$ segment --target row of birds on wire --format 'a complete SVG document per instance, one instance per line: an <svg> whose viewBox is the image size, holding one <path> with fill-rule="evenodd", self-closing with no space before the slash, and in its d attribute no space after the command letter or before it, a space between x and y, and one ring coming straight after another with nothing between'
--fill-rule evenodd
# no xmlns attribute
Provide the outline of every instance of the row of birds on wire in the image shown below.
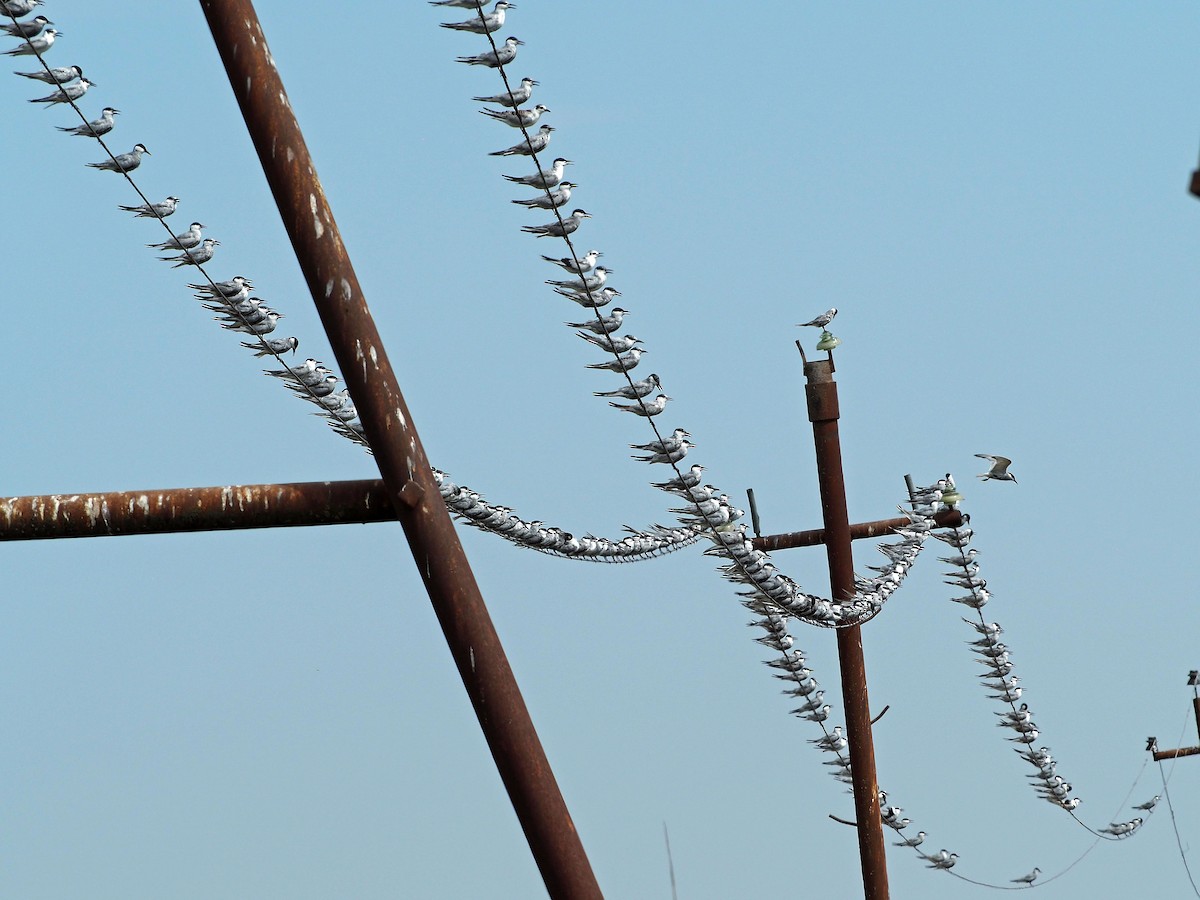
<svg viewBox="0 0 1200 900"><path fill-rule="evenodd" d="M338 390L339 375L313 357L296 366L283 363L283 354L294 354L300 343L296 336L274 337L283 315L255 295L252 279L239 275L221 282L210 279L204 266L213 260L219 241L204 236L205 225L198 221L163 241L146 245L153 250L178 252L160 258L176 267L193 267L204 279L188 285L205 309L216 314L215 319L224 329L249 337L241 343L257 357L273 357L281 366L265 373L282 380L292 393L316 405L321 415L337 433L369 449L355 405L346 389ZM454 482L444 471L432 469L445 504L465 521L499 535L523 547L562 557L597 561L624 562L654 557L691 545L700 538L701 528L693 525L653 526L642 530L626 525L627 534L619 539L580 535L536 521L524 521L511 508L487 502L479 493ZM95 84L85 77L81 65L50 68L42 59L59 34L48 17L40 14L26 21L17 21L46 4L41 0L4 0L0 8L10 21L2 30L22 42L6 52L11 56L29 57L43 64L41 70L16 72L20 76L55 86L55 92L30 102L76 110L83 124L57 129L68 134L94 139L107 151L104 138L113 131L120 109L106 106L99 117L88 121L77 105ZM109 154L109 158L87 166L122 175L130 180L150 152L139 142L130 153ZM171 232L165 220L176 213L182 201L173 194L162 200L119 207L139 218L154 219ZM555 285L565 292L570 283Z"/></svg>

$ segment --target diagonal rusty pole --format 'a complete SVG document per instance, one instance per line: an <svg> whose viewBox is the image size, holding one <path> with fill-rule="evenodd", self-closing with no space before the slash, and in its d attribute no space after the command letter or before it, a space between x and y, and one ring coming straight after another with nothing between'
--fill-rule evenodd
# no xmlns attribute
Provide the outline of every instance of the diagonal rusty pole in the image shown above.
<svg viewBox="0 0 1200 900"><path fill-rule="evenodd" d="M883 829L881 818L861 630L857 625L837 630L837 637L857 825L865 900L887 900L889 895ZM843 475L838 420L840 415L832 357L826 360L804 361L808 415L813 427L816 460L825 532L825 540L833 598L841 600L851 599L855 591L850 527Z"/></svg>
<svg viewBox="0 0 1200 900"><path fill-rule="evenodd" d="M550 895L557 898L600 898L601 893L451 521L434 482L427 459L332 214L250 0L201 0L201 5L318 312L359 414L386 488L503 781Z"/></svg>

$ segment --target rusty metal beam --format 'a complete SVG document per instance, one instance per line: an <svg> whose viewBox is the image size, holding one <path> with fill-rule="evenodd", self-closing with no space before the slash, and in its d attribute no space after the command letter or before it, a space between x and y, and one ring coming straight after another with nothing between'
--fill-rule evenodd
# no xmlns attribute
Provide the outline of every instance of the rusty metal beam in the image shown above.
<svg viewBox="0 0 1200 900"><path fill-rule="evenodd" d="M825 528L800 531L752 538L752 545L757 549L769 552L800 547L814 546L825 543ZM910 519L903 517L892 518L850 525L850 539L855 540L882 537L910 524ZM943 509L934 516L937 527L959 527L965 523L959 510Z"/></svg>
<svg viewBox="0 0 1200 900"><path fill-rule="evenodd" d="M861 628L856 625L837 630L837 639L862 875L866 900L887 900L889 892L884 838L880 807ZM812 424L832 595L837 600L850 600L855 591L850 527L845 490L838 424L840 414L833 362L833 358L804 363L808 417Z"/></svg>
<svg viewBox="0 0 1200 900"><path fill-rule="evenodd" d="M599 898L601 893L450 518L431 475L430 466L336 224L251 0L201 0L200 4L338 364L355 403L380 472L481 727L551 897Z"/></svg>
<svg viewBox="0 0 1200 900"><path fill-rule="evenodd" d="M62 495L47 495L0 498L0 541L112 536L397 521L383 481L375 480L247 485Z"/></svg>

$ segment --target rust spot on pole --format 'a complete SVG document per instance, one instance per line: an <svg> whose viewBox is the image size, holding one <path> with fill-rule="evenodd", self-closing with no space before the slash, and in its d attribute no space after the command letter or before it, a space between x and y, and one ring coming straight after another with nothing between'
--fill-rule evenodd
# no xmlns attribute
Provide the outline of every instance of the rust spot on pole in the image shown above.
<svg viewBox="0 0 1200 900"><path fill-rule="evenodd" d="M279 211L390 496L399 498L410 480L431 497L437 492L427 459L350 260L250 0L201 0L201 5ZM412 506L401 500L394 507L484 734L551 897L601 897L600 891L444 504L422 503Z"/></svg>

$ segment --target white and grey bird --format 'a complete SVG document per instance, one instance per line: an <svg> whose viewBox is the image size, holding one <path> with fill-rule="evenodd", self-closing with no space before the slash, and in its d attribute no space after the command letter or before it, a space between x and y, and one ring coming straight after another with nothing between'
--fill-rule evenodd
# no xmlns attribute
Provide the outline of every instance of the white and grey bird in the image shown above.
<svg viewBox="0 0 1200 900"><path fill-rule="evenodd" d="M1135 810L1148 811L1153 810L1161 798L1161 795L1155 795L1151 800L1133 807Z"/></svg>
<svg viewBox="0 0 1200 900"><path fill-rule="evenodd" d="M555 292L587 308L600 308L609 304L616 296L620 296L622 292L607 286L590 295L555 287Z"/></svg>
<svg viewBox="0 0 1200 900"><path fill-rule="evenodd" d="M563 237L573 233L577 230L584 219L592 216L582 209L575 209L569 216L561 220L538 226L523 226L521 230L539 237Z"/></svg>
<svg viewBox="0 0 1200 900"><path fill-rule="evenodd" d="M145 203L134 206L119 206L120 209L134 213L136 217L157 218L164 218L174 214L181 199L174 196L169 196L165 200L155 203ZM208 290L209 286L204 284L203 289ZM196 287L197 291L202 288Z"/></svg>
<svg viewBox="0 0 1200 900"><path fill-rule="evenodd" d="M210 295L228 298L238 296L253 286L251 280L239 275L230 280L217 282L212 285L206 284L187 284L189 288L206 293Z"/></svg>
<svg viewBox="0 0 1200 900"><path fill-rule="evenodd" d="M46 104L46 108L56 104L72 102L81 98L94 84L86 78L82 78L66 85L59 86L55 92L44 97L29 100L28 102Z"/></svg>
<svg viewBox="0 0 1200 900"><path fill-rule="evenodd" d="M1041 872L1040 868L1035 867L1031 872L1018 878L1011 879L1011 883L1023 884L1031 886Z"/></svg>
<svg viewBox="0 0 1200 900"><path fill-rule="evenodd" d="M558 185L562 180L564 173L565 166L571 164L571 161L561 157L555 159L549 169L539 169L534 175L520 176L502 176L508 181L541 189L552 188Z"/></svg>
<svg viewBox="0 0 1200 900"><path fill-rule="evenodd" d="M237 313L233 312L230 306L218 305L206 305L206 308L222 313L213 320L235 325L243 323L253 325L266 321L273 311L259 298L248 298L248 302L244 304L239 303Z"/></svg>
<svg viewBox="0 0 1200 900"><path fill-rule="evenodd" d="M441 27L464 32L479 34L493 33L503 27L507 10L517 8L515 4L508 3L504 0L498 0L492 11L462 22L446 23L441 23Z"/></svg>
<svg viewBox="0 0 1200 900"><path fill-rule="evenodd" d="M805 323L800 323L799 327L817 327L824 328L830 324L836 316L838 312L838 308L831 308L824 313Z"/></svg>
<svg viewBox="0 0 1200 900"><path fill-rule="evenodd" d="M0 0L0 13L6 14L14 18L19 18L26 15L38 6L44 5L44 0Z"/></svg>
<svg viewBox="0 0 1200 900"><path fill-rule="evenodd" d="M932 868L947 869L951 868L955 865L957 858L957 853L948 853L944 848L937 854L925 857L931 862L928 867Z"/></svg>
<svg viewBox="0 0 1200 900"><path fill-rule="evenodd" d="M664 394L659 394L653 401L631 404L627 405L609 401L609 405L619 410L625 411L643 417L655 417L663 412L667 403L671 398Z"/></svg>
<svg viewBox="0 0 1200 900"><path fill-rule="evenodd" d="M296 381L302 384L321 380L327 375L333 373L314 358L308 358L299 366L290 366L285 369L271 370L265 370L264 375Z"/></svg>
<svg viewBox="0 0 1200 900"><path fill-rule="evenodd" d="M515 128L529 128L538 123L541 115L552 110L540 104L531 109L494 110L486 109L479 110L480 113Z"/></svg>
<svg viewBox="0 0 1200 900"><path fill-rule="evenodd" d="M146 244L149 248L161 250L172 250L176 249L187 250L200 244L203 238L202 229L206 226L198 222L192 222L187 231L174 235L171 239L158 243Z"/></svg>
<svg viewBox="0 0 1200 900"><path fill-rule="evenodd" d="M145 146L139 143L128 153L118 154L114 158L97 163L88 163L87 165L93 168L121 173L132 171L140 166L143 154L151 155Z"/></svg>
<svg viewBox="0 0 1200 900"><path fill-rule="evenodd" d="M427 0L432 5L442 7L472 9L480 9L483 5L482 0Z"/></svg>
<svg viewBox="0 0 1200 900"><path fill-rule="evenodd" d="M83 76L82 69L78 66L52 68L48 71L26 72L13 72L15 74L49 84L65 84Z"/></svg>
<svg viewBox="0 0 1200 900"><path fill-rule="evenodd" d="M293 391L305 397L325 397L334 394L339 379L337 375L331 373L316 382L302 385L286 385Z"/></svg>
<svg viewBox="0 0 1200 900"><path fill-rule="evenodd" d="M600 335L579 331L577 336L609 352L624 353L632 349L638 344L642 343L641 339L631 335L626 335L622 338L613 336L609 334Z"/></svg>
<svg viewBox="0 0 1200 900"><path fill-rule="evenodd" d="M594 392L594 396L601 397L618 397L630 400L636 400L647 396L655 390L661 390L662 386L659 376L652 372L646 379L629 384L615 390L602 392Z"/></svg>
<svg viewBox="0 0 1200 900"><path fill-rule="evenodd" d="M558 258L542 255L543 260L556 265L570 273L580 275L585 274L593 270L602 252L597 250L589 250L587 254L578 261L571 257Z"/></svg>
<svg viewBox="0 0 1200 900"><path fill-rule="evenodd" d="M174 256L160 257L161 260L174 262L173 267L181 267L187 265L198 265L210 262L215 252L215 248L220 242L211 238L205 239L197 246L186 250L182 253Z"/></svg>
<svg viewBox="0 0 1200 900"><path fill-rule="evenodd" d="M703 465L695 464L686 472L668 481L660 483L652 483L653 486L662 490L677 492L689 491L699 485L702 478Z"/></svg>
<svg viewBox="0 0 1200 900"><path fill-rule="evenodd" d="M582 276L578 279L566 280L547 280L547 284L580 293L599 290L606 283L608 275L613 271L603 266L597 266L592 274Z"/></svg>
<svg viewBox="0 0 1200 900"><path fill-rule="evenodd" d="M267 339L260 343L250 342L242 342L242 346L253 351L256 357L262 357L270 355L281 355L289 351L294 353L299 343L298 338L293 337L278 339Z"/></svg>
<svg viewBox="0 0 1200 900"><path fill-rule="evenodd" d="M915 835L903 838L902 840L893 844L895 846L917 847L922 844L925 839L926 835L925 831L920 831Z"/></svg>
<svg viewBox="0 0 1200 900"><path fill-rule="evenodd" d="M982 480L993 480L1010 481L1017 484L1017 479L1007 471L1012 461L1007 457L995 455L976 453L976 457L991 461L992 465L988 471L977 476Z"/></svg>
<svg viewBox="0 0 1200 900"><path fill-rule="evenodd" d="M607 315L584 322L572 323L563 323L570 327L588 330L595 334L610 334L621 327L624 318L628 313L622 308L616 307Z"/></svg>
<svg viewBox="0 0 1200 900"><path fill-rule="evenodd" d="M518 47L525 43L514 36L506 38L503 44L495 49L477 55L456 57L456 61L470 65L479 65L496 68L509 64L515 60Z"/></svg>
<svg viewBox="0 0 1200 900"><path fill-rule="evenodd" d="M488 96L478 96L471 98L478 102L497 104L509 107L518 107L530 99L533 92L533 87L539 84L536 80L526 77L521 80L520 84L509 92Z"/></svg>
<svg viewBox="0 0 1200 900"><path fill-rule="evenodd" d="M40 15L26 22L18 22L14 24L6 24L0 25L0 29L12 36L22 38L32 38L38 35L48 26L55 24L45 16Z"/></svg>
<svg viewBox="0 0 1200 900"><path fill-rule="evenodd" d="M285 316L275 312L269 312L263 321L254 324L240 323L223 323L222 327L228 330L240 331L248 334L263 335L273 332L277 325L278 320Z"/></svg>
<svg viewBox="0 0 1200 900"><path fill-rule="evenodd" d="M695 445L687 440L683 440L680 444L672 449L657 451L650 451L649 455L634 455L633 459L651 464L675 464L685 458L687 454Z"/></svg>
<svg viewBox="0 0 1200 900"><path fill-rule="evenodd" d="M120 114L120 110L110 107L105 107L102 111L101 116L82 125L74 127L55 126L58 130L78 136L91 137L100 137L112 131L115 125L114 116Z"/></svg>
<svg viewBox="0 0 1200 900"><path fill-rule="evenodd" d="M621 373L630 371L637 367L643 354L648 351L638 347L634 347L624 354L599 363L588 364L586 368L597 370L603 370Z"/></svg>
<svg viewBox="0 0 1200 900"><path fill-rule="evenodd" d="M539 153L547 147L551 139L551 133L555 130L553 126L542 124L536 133L529 136L528 140L524 141L504 150L491 152L490 156L532 155Z"/></svg>
<svg viewBox="0 0 1200 900"><path fill-rule="evenodd" d="M29 39L25 39L22 44L10 50L4 52L6 56L40 56L49 50L53 45L57 37L64 34L52 28L46 28L37 36Z"/></svg>
<svg viewBox="0 0 1200 900"><path fill-rule="evenodd" d="M676 428L671 435L665 438L644 444L630 444L630 449L643 450L654 453L670 452L678 449L685 444L690 437L690 433L681 428Z"/></svg>
<svg viewBox="0 0 1200 900"><path fill-rule="evenodd" d="M557 189L530 199L520 200L511 200L513 204L521 205L531 209L554 209L565 205L570 200L572 191L577 185L568 181L562 181Z"/></svg>

